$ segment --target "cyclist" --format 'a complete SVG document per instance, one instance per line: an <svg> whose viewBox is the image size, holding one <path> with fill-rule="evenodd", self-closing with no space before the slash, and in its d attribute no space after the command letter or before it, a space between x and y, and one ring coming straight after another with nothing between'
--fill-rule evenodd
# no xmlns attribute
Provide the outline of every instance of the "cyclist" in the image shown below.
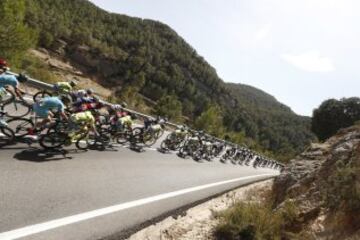
<svg viewBox="0 0 360 240"><path fill-rule="evenodd" d="M117 125L117 129L121 131L126 127L130 129L131 129L133 122L136 118L137 117L133 114L128 114L130 115L121 116L123 117L118 118Z"/></svg>
<svg viewBox="0 0 360 240"><path fill-rule="evenodd" d="M95 124L95 118L91 112L89 111L85 111L83 112L75 113L70 116L70 125L74 130L77 129L82 126L86 126L90 128L97 136L98 134Z"/></svg>
<svg viewBox="0 0 360 240"><path fill-rule="evenodd" d="M54 84L54 87L55 91L61 94L69 94L71 93L73 89L77 84L75 81L71 81L69 82L58 82Z"/></svg>
<svg viewBox="0 0 360 240"><path fill-rule="evenodd" d="M181 140L185 139L186 135L188 134L187 127L183 125L179 126L178 126L176 130L173 133L175 134L171 134L171 139L174 140L178 140L183 139Z"/></svg>
<svg viewBox="0 0 360 240"><path fill-rule="evenodd" d="M20 74L17 76L12 75L8 74L4 71L4 68L2 68L2 72L0 75L0 96L2 96L7 93L5 92L7 91L19 97L24 94L24 92L20 90L19 86L20 86L19 82L25 82L29 79L28 78L26 75Z"/></svg>
<svg viewBox="0 0 360 240"><path fill-rule="evenodd" d="M82 89L81 90L73 91L72 90L71 95L73 102L75 102L75 103L84 98L87 96L86 90Z"/></svg>
<svg viewBox="0 0 360 240"><path fill-rule="evenodd" d="M36 103L33 104L33 111L35 112L36 116L43 119L41 122L37 123L35 127L36 129L40 128L46 124L51 121L54 116L53 112L51 111L56 111L60 116L63 119L67 120L68 118L64 112L65 108L64 103L57 97L44 97L40 102Z"/></svg>

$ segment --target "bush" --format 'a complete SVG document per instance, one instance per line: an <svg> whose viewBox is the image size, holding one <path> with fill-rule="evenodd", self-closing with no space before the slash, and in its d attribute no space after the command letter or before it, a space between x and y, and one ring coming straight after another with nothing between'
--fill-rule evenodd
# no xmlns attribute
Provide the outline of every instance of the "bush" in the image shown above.
<svg viewBox="0 0 360 240"><path fill-rule="evenodd" d="M296 232L292 226L299 224L298 217L298 207L293 201L286 201L283 206L283 207L278 210L271 209L271 195L268 199L263 203L245 203L241 202L237 203L231 208L219 214L220 223L215 230L214 235L218 240L261 240L266 239L266 240L289 239L305 239L301 237L307 234L304 232Z"/></svg>
<svg viewBox="0 0 360 240"><path fill-rule="evenodd" d="M232 240L239 239L243 240L262 239L281 239L281 228L283 223L283 219L280 213L272 211L270 207L264 205L259 203L237 203L234 207L220 214L221 224L215 229L215 237L220 240Z"/></svg>
<svg viewBox="0 0 360 240"><path fill-rule="evenodd" d="M351 165L351 163L346 165L341 161L337 161L337 167L336 172L329 177L327 181L328 185L325 192L325 205L330 209L344 212L348 212L352 213L360 211L360 184L359 179L360 173L360 169Z"/></svg>
<svg viewBox="0 0 360 240"><path fill-rule="evenodd" d="M182 106L181 102L177 99L177 97L173 95L168 95L170 96L165 96L160 99L155 107L155 111L154 112L156 115L169 118L171 120L179 120L181 119L182 111Z"/></svg>

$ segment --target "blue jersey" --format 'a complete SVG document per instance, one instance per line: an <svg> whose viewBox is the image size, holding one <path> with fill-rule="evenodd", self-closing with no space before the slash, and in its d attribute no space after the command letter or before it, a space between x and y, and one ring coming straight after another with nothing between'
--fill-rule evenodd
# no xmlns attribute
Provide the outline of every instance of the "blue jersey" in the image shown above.
<svg viewBox="0 0 360 240"><path fill-rule="evenodd" d="M65 107L64 106L64 105L60 99L56 97L46 97L39 103L34 104L34 110L38 116L44 118L48 116L50 110L54 111L63 112Z"/></svg>
<svg viewBox="0 0 360 240"><path fill-rule="evenodd" d="M0 88L1 88L8 85L13 86L14 88L18 87L19 83L16 77L12 75L4 74L0 74Z"/></svg>

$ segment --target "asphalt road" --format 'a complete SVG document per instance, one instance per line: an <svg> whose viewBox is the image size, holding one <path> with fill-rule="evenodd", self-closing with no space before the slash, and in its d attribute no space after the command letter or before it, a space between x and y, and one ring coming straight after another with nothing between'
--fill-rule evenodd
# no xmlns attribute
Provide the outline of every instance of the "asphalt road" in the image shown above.
<svg viewBox="0 0 360 240"><path fill-rule="evenodd" d="M44 152L36 144L31 148L24 144L18 144L0 149L0 239L42 239L46 240L55 239L100 239L112 235L125 236L128 230L150 220L184 206L245 184L275 176L279 172L268 169L258 169L230 164L223 164L218 161L201 163L188 159L179 158L174 154L164 154L157 152L155 148L139 153L124 147L118 147L104 151L93 151L83 152L71 147L64 152Z"/></svg>

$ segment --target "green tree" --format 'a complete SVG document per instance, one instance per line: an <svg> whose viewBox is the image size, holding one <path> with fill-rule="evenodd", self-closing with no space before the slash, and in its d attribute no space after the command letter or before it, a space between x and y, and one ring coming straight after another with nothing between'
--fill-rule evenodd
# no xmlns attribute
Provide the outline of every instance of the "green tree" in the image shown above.
<svg viewBox="0 0 360 240"><path fill-rule="evenodd" d="M15 1L11 0L1 0L0 3L0 44L0 56L7 59L11 62L16 64L21 57L35 42L36 37L35 32L31 30L24 24L25 10L25 4L24 0L19 0Z"/></svg>
<svg viewBox="0 0 360 240"><path fill-rule="evenodd" d="M223 135L224 131L222 114L218 107L211 106L198 117L195 122L195 127L199 129L202 129L213 135L218 136L219 136Z"/></svg>
<svg viewBox="0 0 360 240"><path fill-rule="evenodd" d="M182 106L181 102L177 99L177 97L173 95L168 95L170 96L165 96L160 99L155 107L155 114L160 116L167 117L172 120L180 120L182 113Z"/></svg>
<svg viewBox="0 0 360 240"><path fill-rule="evenodd" d="M312 130L317 136L321 141L325 140L335 134L339 129L351 126L357 121L360 120L360 98L352 97L354 98L344 98L340 100L332 99L327 100L322 103L319 108L315 109L313 113L311 128Z"/></svg>

